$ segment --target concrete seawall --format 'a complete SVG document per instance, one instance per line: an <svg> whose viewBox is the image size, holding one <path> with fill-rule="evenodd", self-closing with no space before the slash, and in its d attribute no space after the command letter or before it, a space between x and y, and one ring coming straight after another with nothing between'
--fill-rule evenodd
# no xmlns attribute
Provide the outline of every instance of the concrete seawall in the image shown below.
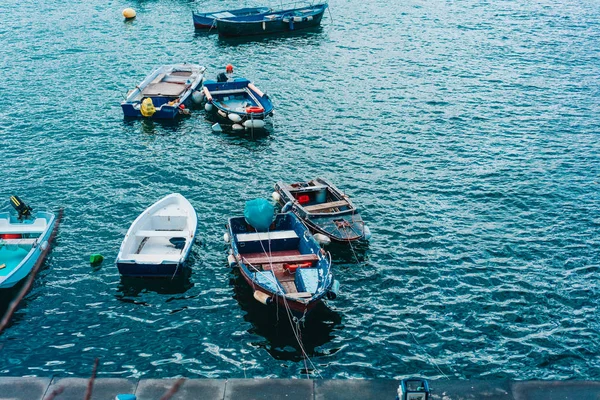
<svg viewBox="0 0 600 400"><path fill-rule="evenodd" d="M395 398L398 380L362 380L358 379L342 380L266 379L189 379L184 382L180 389L171 399L176 400L257 400L261 399L270 400L391 400ZM432 391L432 399L437 400L600 400L600 382L592 381L459 381L429 381ZM88 378L70 378L0 377L0 400L43 400L59 387L63 388L62 393L56 396L55 400L82 400L86 391ZM113 400L117 394L135 394L138 400L159 400L175 383L176 379L141 379L99 378L94 381L92 400Z"/></svg>

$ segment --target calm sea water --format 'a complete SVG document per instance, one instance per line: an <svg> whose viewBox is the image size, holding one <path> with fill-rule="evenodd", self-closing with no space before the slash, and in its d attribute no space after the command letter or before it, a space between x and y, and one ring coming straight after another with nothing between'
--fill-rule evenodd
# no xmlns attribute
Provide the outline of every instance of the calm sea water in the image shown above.
<svg viewBox="0 0 600 400"><path fill-rule="evenodd" d="M223 40L214 35L194 32L190 11L239 7L235 1L63 1L3 0L0 4L0 131L2 180L0 199L16 193L36 208L66 209L56 244L34 286L0 340L0 375L89 376L94 358L100 357L99 377L303 377L306 366L287 320L267 312L226 266L227 248L221 239L227 217L241 214L245 200L270 196L274 182L328 177L352 196L374 234L369 245L330 248L342 295L307 321L301 335L314 378L392 378L416 374L431 378L600 379L599 255L600 241L600 89L600 5L593 1L434 1L376 2L332 0L321 29L307 33L250 40ZM277 110L267 135L255 136L212 132L201 111L174 123L123 120L119 104L126 92L158 65L185 61L204 64L212 77L229 63L271 95ZM122 281L113 262L129 223L151 203L173 191L188 197L199 214L199 242L193 249L191 276L180 283ZM89 267L89 254L99 252L107 258L99 270ZM136 20L124 23L120 10L131 5L139 13Z"/></svg>

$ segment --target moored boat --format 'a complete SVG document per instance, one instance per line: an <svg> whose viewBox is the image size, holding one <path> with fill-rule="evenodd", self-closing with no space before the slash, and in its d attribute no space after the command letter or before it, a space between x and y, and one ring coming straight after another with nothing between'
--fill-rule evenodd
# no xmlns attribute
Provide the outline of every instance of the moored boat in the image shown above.
<svg viewBox="0 0 600 400"><path fill-rule="evenodd" d="M204 84L203 90L206 100L205 109L216 122L231 124L234 129L260 129L265 127L265 118L272 114L274 107L268 95L264 93L248 80L244 78L234 78L225 82L207 81Z"/></svg>
<svg viewBox="0 0 600 400"><path fill-rule="evenodd" d="M358 210L349 198L335 186L324 178L318 178L313 180L288 184L281 182L276 182L273 198L283 206L286 212L288 208L308 226L313 233L319 233L337 242L347 242L370 238L370 231L364 222Z"/></svg>
<svg viewBox="0 0 600 400"><path fill-rule="evenodd" d="M216 26L216 18L229 18L246 16L257 15L270 12L272 10L268 7L248 7L244 8L231 10L224 10L212 12L198 13L192 13L194 25L195 29L209 29Z"/></svg>
<svg viewBox="0 0 600 400"><path fill-rule="evenodd" d="M188 113L194 99L192 95L203 83L205 67L194 64L175 64L162 66L156 69L132 90L128 94L126 100L120 103L125 117L141 117L161 119L174 119L177 115Z"/></svg>
<svg viewBox="0 0 600 400"><path fill-rule="evenodd" d="M181 275L185 263L190 253L195 238L197 226L197 215L193 207L185 197L175 192L163 198L148 208L134 220L123 240L116 261L119 272L124 276L145 277L173 277Z"/></svg>
<svg viewBox="0 0 600 400"><path fill-rule="evenodd" d="M285 309L301 315L309 312L325 298L335 299L340 284L332 278L330 256L321 248L301 221L293 213L277 214L273 219L273 209L266 207L267 223L259 227L250 210L256 205L248 202L244 217L233 217L228 220L226 239L230 242L231 250L229 261L231 267L237 266L248 285L254 290L254 298L264 304L277 304Z"/></svg>
<svg viewBox="0 0 600 400"><path fill-rule="evenodd" d="M219 35L228 37L239 36L247 36L279 33L299 30L319 26L325 11L328 6L326 2L305 7L280 10L262 14L255 15L221 18L216 18L216 25Z"/></svg>
<svg viewBox="0 0 600 400"><path fill-rule="evenodd" d="M16 196L11 196L11 203L18 212L18 216L9 211L0 212L0 289L9 289L28 276L37 265L42 263L50 249L50 246L58 224L58 219L54 213L46 211L34 211L26 205Z"/></svg>

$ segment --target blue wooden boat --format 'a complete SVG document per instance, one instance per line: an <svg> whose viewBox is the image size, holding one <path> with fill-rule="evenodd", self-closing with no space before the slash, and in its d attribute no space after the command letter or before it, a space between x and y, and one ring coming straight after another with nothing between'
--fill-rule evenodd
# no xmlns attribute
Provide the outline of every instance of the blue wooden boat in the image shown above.
<svg viewBox="0 0 600 400"><path fill-rule="evenodd" d="M370 238L370 231L364 222L358 210L347 196L325 178L318 178L310 181L287 184L279 181L275 186L274 199L284 206L283 210L289 209L295 214L315 233L320 233L337 242L348 242Z"/></svg>
<svg viewBox="0 0 600 400"><path fill-rule="evenodd" d="M134 220L123 240L116 261L119 272L122 276L143 277L174 277L182 275L184 264L188 257L195 238L197 226L197 215L192 205L181 194L175 193L163 198L148 208Z"/></svg>
<svg viewBox="0 0 600 400"><path fill-rule="evenodd" d="M235 78L227 82L205 81L203 90L206 99L205 110L218 122L233 124L233 129L260 129L265 127L265 118L272 114L274 107L269 97L248 80L243 78Z"/></svg>
<svg viewBox="0 0 600 400"><path fill-rule="evenodd" d="M201 86L204 76L205 67L193 64L164 65L154 71L132 90L128 94L126 100L120 103L125 117L141 117L161 119L174 119L178 114L188 113L193 100L192 94Z"/></svg>
<svg viewBox="0 0 600 400"><path fill-rule="evenodd" d="M271 217L272 223L265 231L258 231L248 222L247 211L244 217L235 217L228 220L226 239L231 245L229 260L230 267L237 266L245 280L254 291L254 299L266 305L277 303L282 309L287 309L297 314L303 315L316 307L324 298L335 299L340 283L334 280L331 271L331 262L329 254L322 250L307 228L293 213L277 214L274 219L271 205Z"/></svg>
<svg viewBox="0 0 600 400"><path fill-rule="evenodd" d="M268 13L272 10L268 7L247 7L249 8L244 8L232 10L223 10L214 12L200 13L192 13L193 17L194 27L197 29L209 29L216 26L215 22L217 18L229 18L256 15Z"/></svg>
<svg viewBox="0 0 600 400"><path fill-rule="evenodd" d="M224 18L216 18L216 24L217 30L220 36L228 37L258 35L278 33L294 31L319 26L325 11L328 6L326 2L305 7L281 10L263 14Z"/></svg>
<svg viewBox="0 0 600 400"><path fill-rule="evenodd" d="M58 222L54 213L45 211L34 212L16 196L11 196L11 203L15 208L19 207L23 210L27 210L24 214L19 210L19 216L10 211L0 212L0 289L7 289L14 286L23 279L27 277L38 264L42 263L49 250Z"/></svg>

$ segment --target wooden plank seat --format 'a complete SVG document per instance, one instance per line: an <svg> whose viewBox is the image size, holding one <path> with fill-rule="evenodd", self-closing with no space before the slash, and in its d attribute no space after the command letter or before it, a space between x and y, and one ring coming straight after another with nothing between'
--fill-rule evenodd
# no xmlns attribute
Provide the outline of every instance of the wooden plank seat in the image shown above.
<svg viewBox="0 0 600 400"><path fill-rule="evenodd" d="M135 232L135 236L140 237L186 237L189 235L189 231L176 230L142 230Z"/></svg>
<svg viewBox="0 0 600 400"><path fill-rule="evenodd" d="M187 88L188 86L173 82L166 82L162 81L164 82L152 83L143 89L142 95L146 97L177 97L181 95Z"/></svg>
<svg viewBox="0 0 600 400"><path fill-rule="evenodd" d="M211 91L207 89L212 96L221 95L235 94L239 94L246 93L246 89L244 88L240 89L236 89L220 90L215 90Z"/></svg>
<svg viewBox="0 0 600 400"><path fill-rule="evenodd" d="M336 208L344 206L349 206L349 204L347 200L339 200L341 201L330 202L313 205L309 206L305 206L304 209L308 212L316 212L334 208Z"/></svg>
<svg viewBox="0 0 600 400"><path fill-rule="evenodd" d="M8 245L27 246L32 246L36 243L37 239L33 238L27 238L25 239L0 239L0 246Z"/></svg>
<svg viewBox="0 0 600 400"><path fill-rule="evenodd" d="M37 219L32 223L10 223L6 220L0 220L0 234L39 234L43 233L46 229L46 219Z"/></svg>
<svg viewBox="0 0 600 400"><path fill-rule="evenodd" d="M246 233L241 233L236 235L238 242L263 241L264 240L276 240L295 239L299 237L296 232L292 230L287 230L285 231L262 232Z"/></svg>
<svg viewBox="0 0 600 400"><path fill-rule="evenodd" d="M307 292L292 292L286 294L286 297L293 298L309 299L313 297L313 293Z"/></svg>
<svg viewBox="0 0 600 400"><path fill-rule="evenodd" d="M268 255L249 257L245 257L242 254L242 260L244 263L248 263L252 265L275 264L293 263L314 262L318 261L319 259L317 254L298 254L300 255L279 256L275 256L269 257Z"/></svg>
<svg viewBox="0 0 600 400"><path fill-rule="evenodd" d="M315 185L317 186L297 187L287 186L286 189L293 193L308 192L318 191L325 190L329 187L328 186L322 185Z"/></svg>

